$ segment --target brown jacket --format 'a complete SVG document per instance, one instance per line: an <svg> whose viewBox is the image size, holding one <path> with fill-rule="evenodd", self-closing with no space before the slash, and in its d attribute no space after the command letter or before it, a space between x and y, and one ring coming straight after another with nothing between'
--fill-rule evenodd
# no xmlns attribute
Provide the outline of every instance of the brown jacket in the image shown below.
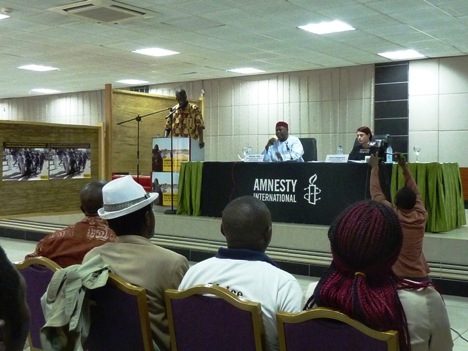
<svg viewBox="0 0 468 351"><path fill-rule="evenodd" d="M394 206L385 198L380 185L378 174L378 167L374 167L371 172L370 187L371 198L393 208L398 216L400 221L404 237L401 251L399 257L393 267L394 273L398 276L406 278L422 278L427 277L430 270L423 252L423 241L428 214L425 208L418 188L410 172L407 170L403 173L405 177L406 185L416 193L416 204L413 209L409 210L399 209Z"/></svg>
<svg viewBox="0 0 468 351"><path fill-rule="evenodd" d="M131 283L146 289L150 321L153 339L161 350L169 350L170 345L167 315L164 300L164 291L169 288L177 289L184 275L189 267L187 259L183 256L167 249L155 245L149 239L136 235L117 236L115 243L108 243L92 250L85 256L84 262L99 254L109 266L111 271Z"/></svg>
<svg viewBox="0 0 468 351"><path fill-rule="evenodd" d="M106 220L102 219L98 216L86 216L82 220L63 229L50 234L45 237L37 244L36 249L33 253L29 254L25 257L26 260L35 257L41 256L46 257L54 261L62 267L67 267L74 264L81 264L86 253L95 247L102 245L108 242L114 241L116 237L112 229L109 228Z"/></svg>

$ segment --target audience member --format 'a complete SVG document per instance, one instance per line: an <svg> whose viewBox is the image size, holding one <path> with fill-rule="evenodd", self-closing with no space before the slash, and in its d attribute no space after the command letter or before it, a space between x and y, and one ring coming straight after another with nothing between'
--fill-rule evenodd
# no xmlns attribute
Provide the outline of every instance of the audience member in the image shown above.
<svg viewBox="0 0 468 351"><path fill-rule="evenodd" d="M298 282L292 275L280 269L265 253L272 236L272 224L270 212L264 203L251 196L244 196L236 199L227 205L222 214L221 232L225 237L227 244L227 248L219 248L216 256L196 264L190 268L184 277L179 287L182 290L198 284L212 283L228 289L245 299L261 303L268 350L278 350L278 345L275 315L277 311L297 312L301 310L302 293Z"/></svg>
<svg viewBox="0 0 468 351"><path fill-rule="evenodd" d="M289 127L287 123L282 121L276 123L275 129L277 138L272 138L268 141L262 154L264 155L264 161L267 162L295 161L300 162L304 162L302 155L305 153L301 141L297 137L289 135Z"/></svg>
<svg viewBox="0 0 468 351"><path fill-rule="evenodd" d="M440 294L434 288L431 282L417 282L399 278L392 272L392 267L398 257L403 241L403 233L396 213L389 207L374 201L364 201L350 206L335 219L328 232L333 260L328 270L318 283L312 295L305 304L305 309L320 306L337 309L376 330L397 330L399 337L399 351L450 351L453 345L447 312Z"/></svg>
<svg viewBox="0 0 468 351"><path fill-rule="evenodd" d="M379 157L372 155L369 160L371 168L370 191L372 199L394 209L400 221L403 233L403 244L398 258L393 267L395 274L403 278L407 278L420 281L427 280L430 270L423 252L423 242L428 214L426 210L419 190L407 166L405 158L398 154L398 163L404 175L406 185L399 190L395 196L395 207L388 201L382 191L379 179Z"/></svg>
<svg viewBox="0 0 468 351"><path fill-rule="evenodd" d="M86 253L93 248L115 240L115 234L108 226L106 221L100 218L97 214L98 209L103 206L102 193L102 188L106 183L105 181L97 180L84 185L80 192L81 209L85 216L82 220L63 229L50 234L39 241L34 252L25 257L26 260L31 258L40 256L47 257L63 267L81 263Z"/></svg>
<svg viewBox="0 0 468 351"><path fill-rule="evenodd" d="M143 187L133 180L132 176L125 176L111 181L103 187L103 194L104 206L98 212L101 218L108 220L109 225L115 232L117 236L115 242L105 244L90 251L84 258L84 262L99 254L114 273L131 283L146 289L151 327L154 341L161 350L170 350L168 324L164 298L164 291L169 288L177 289L188 267L188 262L186 258L174 252L153 244L149 239L154 235L155 225L155 219L151 204L157 199L158 194L154 193L147 194Z"/></svg>
<svg viewBox="0 0 468 351"><path fill-rule="evenodd" d="M2 247L0 247L0 351L23 351L28 333L30 316L25 296L25 283L22 276L11 263L8 259Z"/></svg>
<svg viewBox="0 0 468 351"><path fill-rule="evenodd" d="M357 129L356 134L356 138L357 144L354 145L353 148L348 157L348 160L357 160L364 161L366 156L370 156L372 152L371 146L372 136L373 138L372 132L370 128L366 126L362 126Z"/></svg>
<svg viewBox="0 0 468 351"><path fill-rule="evenodd" d="M168 137L172 131L174 137L189 137L195 140L199 139L199 147L202 148L205 146L203 132L205 127L203 118L200 110L198 106L188 102L186 91L183 89L176 89L176 99L179 103L170 110L172 111L170 117L166 119L165 136Z"/></svg>

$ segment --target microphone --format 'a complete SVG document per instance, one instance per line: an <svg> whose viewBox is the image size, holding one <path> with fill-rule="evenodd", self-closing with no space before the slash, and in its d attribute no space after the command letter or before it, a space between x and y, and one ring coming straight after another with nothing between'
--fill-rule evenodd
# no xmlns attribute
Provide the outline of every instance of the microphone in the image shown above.
<svg viewBox="0 0 468 351"><path fill-rule="evenodd" d="M178 105L177 105L173 107L169 108L170 113L164 118L168 119L171 118L174 112L176 112L180 107L179 103Z"/></svg>

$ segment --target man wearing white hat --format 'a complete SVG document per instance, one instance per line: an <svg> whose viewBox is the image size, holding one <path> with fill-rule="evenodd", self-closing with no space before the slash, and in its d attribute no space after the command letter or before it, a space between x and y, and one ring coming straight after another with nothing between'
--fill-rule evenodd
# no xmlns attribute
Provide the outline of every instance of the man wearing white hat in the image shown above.
<svg viewBox="0 0 468 351"><path fill-rule="evenodd" d="M146 193L143 187L133 180L132 176L125 176L111 181L102 188L104 207L98 210L99 216L108 221L109 227L113 229L117 236L115 242L105 244L90 251L85 257L83 263L99 254L110 267L113 272L131 283L142 287L146 289L151 326L153 338L160 350L169 350L169 335L167 317L164 301L164 291L169 288L177 289L189 266L186 258L172 251L160 247L152 243L149 239L154 235L155 219L151 205L158 197L158 193Z"/></svg>

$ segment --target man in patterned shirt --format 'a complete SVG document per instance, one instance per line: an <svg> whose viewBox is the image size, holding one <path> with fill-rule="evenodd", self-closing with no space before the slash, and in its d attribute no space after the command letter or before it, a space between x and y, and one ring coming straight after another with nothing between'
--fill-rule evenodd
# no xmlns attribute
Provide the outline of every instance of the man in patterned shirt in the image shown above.
<svg viewBox="0 0 468 351"><path fill-rule="evenodd" d="M187 95L185 89L176 89L176 99L179 103L171 109L172 112L171 117L166 119L166 123L165 136L168 137L172 131L174 137L189 137L199 141L200 148L203 148L205 144L203 136L204 122L200 109L197 105L189 103L187 100Z"/></svg>
<svg viewBox="0 0 468 351"><path fill-rule="evenodd" d="M86 216L82 220L63 229L50 234L45 237L38 243L34 252L26 256L25 260L35 257L41 256L46 257L54 261L62 267L66 267L75 264L81 264L85 254L93 248L115 240L115 234L113 230L109 228L106 220L100 218L97 213L98 209L103 206L102 189L106 182L100 180L90 182L83 187L80 192L81 209Z"/></svg>

